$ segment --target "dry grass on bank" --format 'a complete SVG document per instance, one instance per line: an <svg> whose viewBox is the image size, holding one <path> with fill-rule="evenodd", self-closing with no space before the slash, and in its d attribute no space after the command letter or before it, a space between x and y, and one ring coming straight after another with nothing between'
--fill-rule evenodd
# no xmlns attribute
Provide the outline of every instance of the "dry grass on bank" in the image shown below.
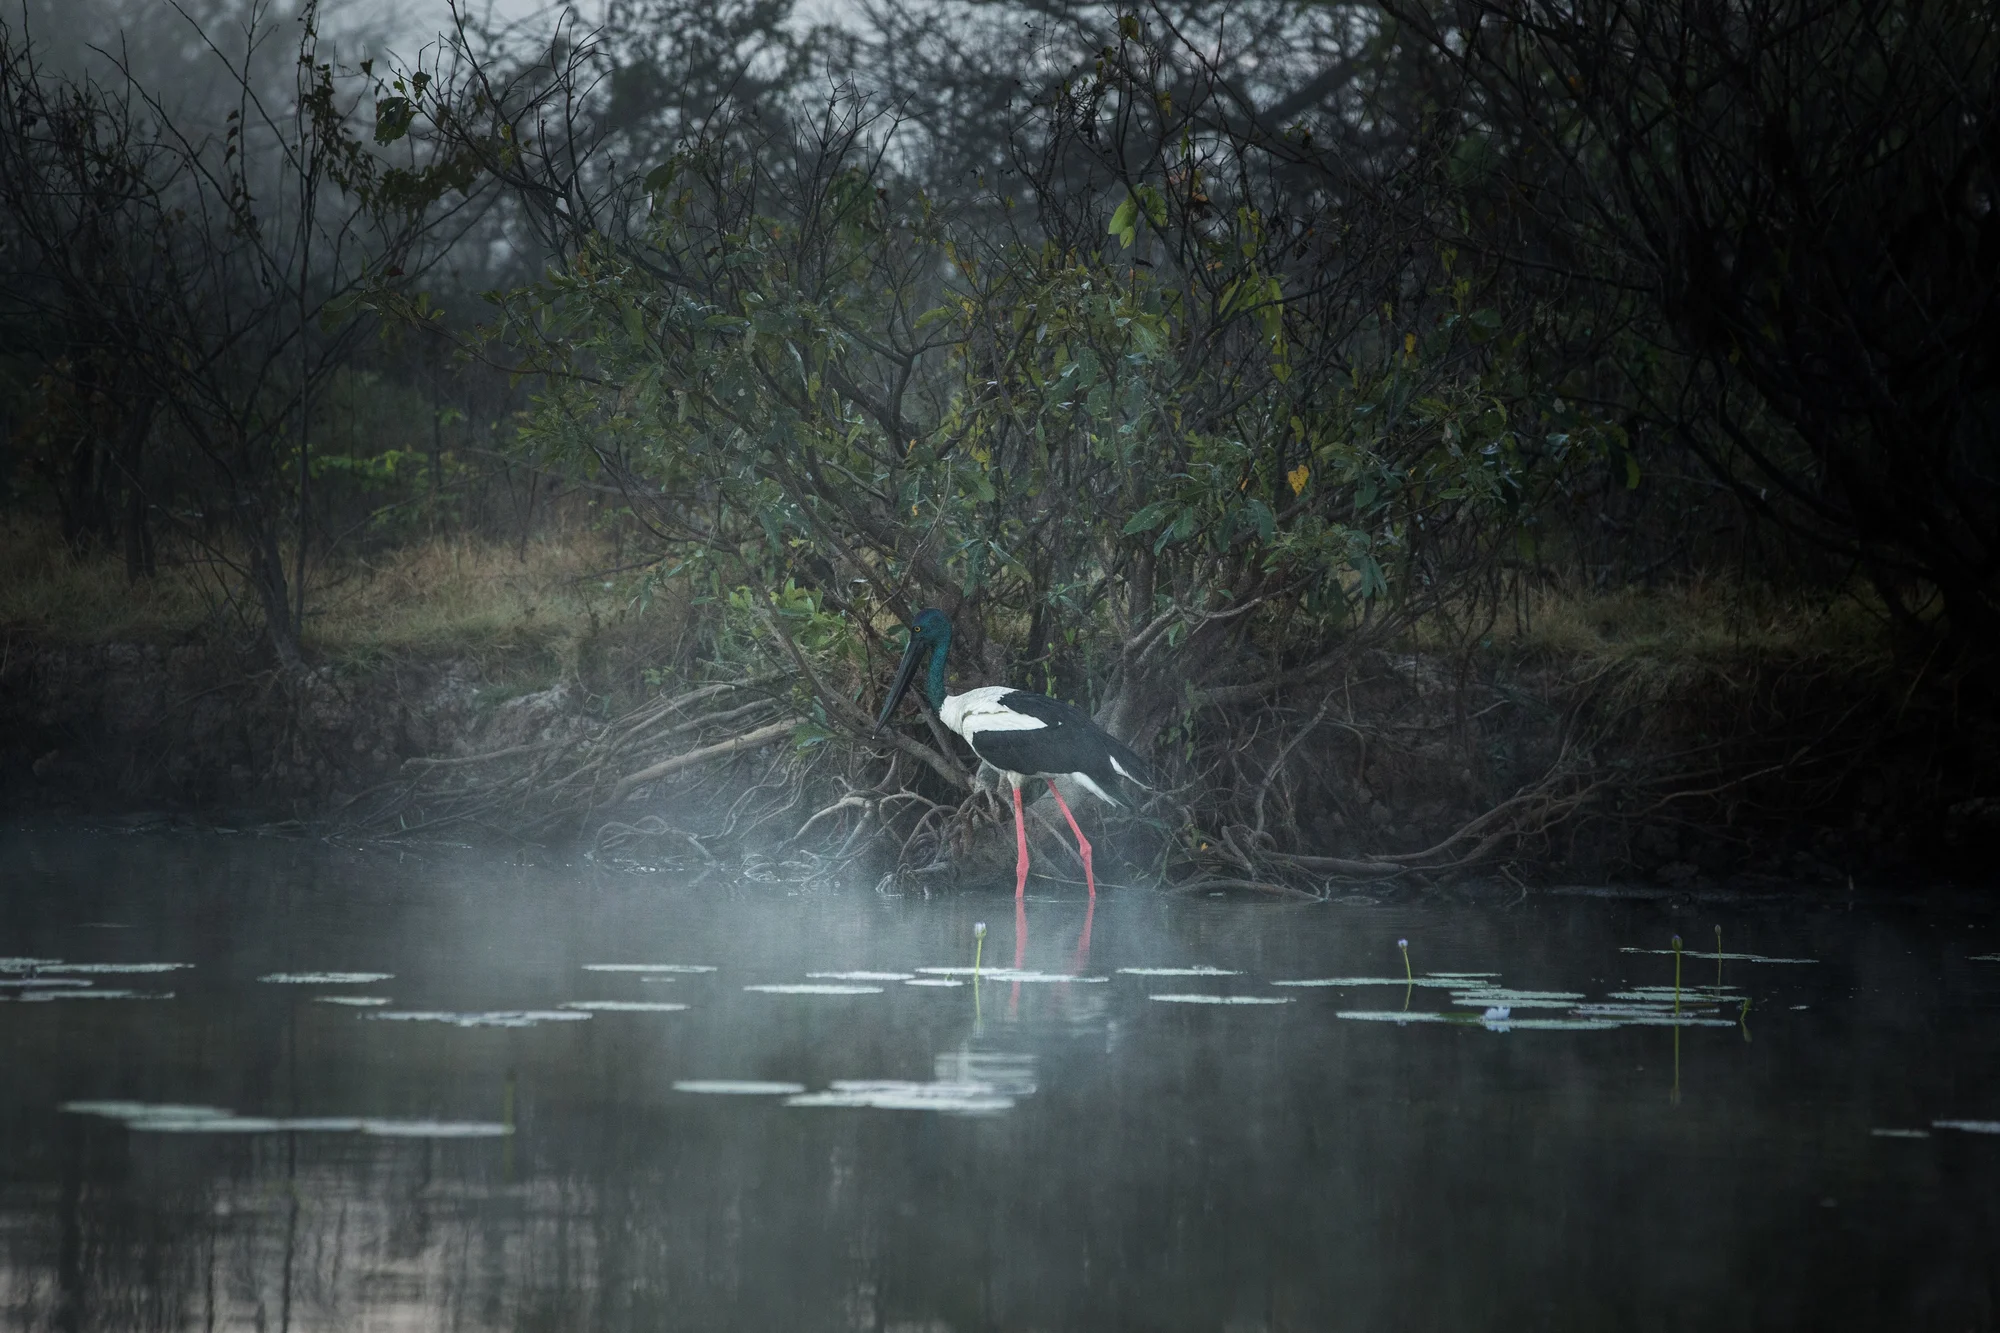
<svg viewBox="0 0 2000 1333"><path fill-rule="evenodd" d="M1542 587L1499 609L1498 615L1424 621L1415 629L1413 645L1429 652L1454 652L1469 646L1523 660L1578 663L1592 667L1711 672L1742 662L1813 660L1865 670L1888 663L1894 653L1890 622L1873 595L1861 591L1790 597L1722 581L1707 580L1656 589L1578 590L1556 586Z"/></svg>
<svg viewBox="0 0 2000 1333"><path fill-rule="evenodd" d="M574 660L595 616L608 666L625 674L661 652L681 629L677 613L657 603L643 625L632 623L630 580L605 574L616 555L596 534L571 530L517 545L457 537L421 541L317 569L308 596L307 649L322 660L364 660L406 653L425 656L472 655L541 671ZM1792 599L1726 582L1703 581L1671 588L1601 592L1542 586L1488 616L1427 619L1409 633L1407 646L1428 654L1487 653L1617 675L1640 694L1672 695L1706 679L1726 678L1740 664L1811 662L1821 669L1871 673L1893 660L1887 619L1866 594ZM52 642L183 641L208 635L256 633L252 606L234 576L214 562L165 561L157 578L128 584L121 559L106 553L78 557L65 548L49 524L0 523L0 629Z"/></svg>
<svg viewBox="0 0 2000 1333"><path fill-rule="evenodd" d="M15 521L0 524L0 628L56 642L154 641L183 638L222 621L222 588L198 566L182 565L162 569L157 578L128 583L122 560L109 554L73 555L50 525Z"/></svg>
<svg viewBox="0 0 2000 1333"><path fill-rule="evenodd" d="M1427 622L1414 637L1422 651L1453 657L1471 645L1503 679L1522 668L1550 670L1570 688L1591 690L1603 715L1645 720L1686 716L1689 709L1730 716L1773 688L1793 693L1832 683L1841 694L1885 683L1900 671L1891 622L1871 590L1852 590L1836 595L1788 596L1731 582L1697 581L1679 586L1598 592L1549 587L1524 596L1497 616L1452 624ZM1723 730L1739 723L1717 722Z"/></svg>
<svg viewBox="0 0 2000 1333"><path fill-rule="evenodd" d="M611 561L611 552L593 539L531 541L520 547L461 538L432 540L382 552L325 572L310 604L306 639L310 649L336 656L413 652L428 655L465 652L483 655L523 650L543 651L586 630L593 610L603 616L629 598L600 573Z"/></svg>
<svg viewBox="0 0 2000 1333"><path fill-rule="evenodd" d="M460 538L421 542L316 570L308 589L306 643L313 654L340 660L397 653L502 655L531 650L540 655L587 630L593 610L605 617L629 600L629 592L607 585L600 571L611 563L611 552L594 538L532 541L517 547ZM74 555L47 526L15 523L0 526L0 629L57 643L182 642L212 634L255 633L254 605L236 575L215 561L195 559L164 561L157 577L129 583L121 558L108 554Z"/></svg>

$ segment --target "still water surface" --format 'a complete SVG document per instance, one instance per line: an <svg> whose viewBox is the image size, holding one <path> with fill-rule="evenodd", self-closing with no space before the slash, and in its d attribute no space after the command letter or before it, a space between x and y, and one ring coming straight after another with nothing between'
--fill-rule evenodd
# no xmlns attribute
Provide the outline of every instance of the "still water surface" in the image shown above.
<svg viewBox="0 0 2000 1333"><path fill-rule="evenodd" d="M1093 914L1065 889L1030 897L1021 934L1005 891L928 900L511 862L501 855L18 826L0 832L0 1320L7 1329L1092 1330L1995 1328L2000 1309L2000 922L1979 897L1851 898L1842 891L1694 903L1545 894L1467 902L1422 895L1302 908L1107 890Z"/></svg>

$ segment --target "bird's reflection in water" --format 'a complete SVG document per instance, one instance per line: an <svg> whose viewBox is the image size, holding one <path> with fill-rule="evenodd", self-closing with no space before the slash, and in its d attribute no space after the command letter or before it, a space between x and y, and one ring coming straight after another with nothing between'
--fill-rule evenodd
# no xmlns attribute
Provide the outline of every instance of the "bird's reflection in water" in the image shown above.
<svg viewBox="0 0 2000 1333"><path fill-rule="evenodd" d="M1086 900L1085 918L1066 970L1070 976L1080 975L1088 968L1097 900L1094 895ZM1018 973L1025 969L1028 943L1026 900L1018 897L1015 901L1015 945L1012 968ZM1018 1018L1022 983L1017 977L1011 984L1008 1011L1009 1019Z"/></svg>
<svg viewBox="0 0 2000 1333"><path fill-rule="evenodd" d="M1070 971L1073 975L1081 974L1089 965L1092 929L1097 902L1094 895L1087 900L1086 915L1076 947L1071 960Z"/></svg>

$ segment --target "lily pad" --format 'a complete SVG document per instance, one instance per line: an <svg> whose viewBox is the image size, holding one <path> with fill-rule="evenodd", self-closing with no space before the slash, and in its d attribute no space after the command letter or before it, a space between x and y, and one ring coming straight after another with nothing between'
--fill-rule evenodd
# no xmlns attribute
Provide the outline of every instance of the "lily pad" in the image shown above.
<svg viewBox="0 0 2000 1333"><path fill-rule="evenodd" d="M175 998L175 992L144 992L120 989L102 990L98 989L80 990L63 989L24 991L16 997L20 1002L50 1002L60 1000L161 1000Z"/></svg>
<svg viewBox="0 0 2000 1333"><path fill-rule="evenodd" d="M1206 965L1179 967L1128 967L1116 969L1120 974L1150 977L1215 976L1240 976L1242 972L1218 968Z"/></svg>
<svg viewBox="0 0 2000 1333"><path fill-rule="evenodd" d="M226 1108L201 1105L123 1101L78 1101L63 1104L62 1111L120 1120L135 1132L253 1134L290 1132L356 1133L381 1137L466 1138L511 1135L513 1128L502 1123L371 1117L281 1117L241 1116Z"/></svg>
<svg viewBox="0 0 2000 1333"><path fill-rule="evenodd" d="M674 1012L687 1010L690 1006L681 1003L609 1000L566 1001L559 1006L563 1009L599 1012Z"/></svg>
<svg viewBox="0 0 2000 1333"><path fill-rule="evenodd" d="M710 965L671 964L599 963L583 965L583 970L600 972L688 974L711 973L717 971L717 967Z"/></svg>
<svg viewBox="0 0 2000 1333"><path fill-rule="evenodd" d="M1427 975L1413 978L1395 977L1341 977L1277 980L1269 983L1276 986L1313 988L1383 986L1430 988L1461 990L1466 989L1464 979L1456 977L1440 977Z"/></svg>
<svg viewBox="0 0 2000 1333"><path fill-rule="evenodd" d="M826 1091L788 1097L784 1104L789 1107L850 1108L927 1111L968 1114L992 1113L1013 1108L1015 1101L989 1084L974 1082L914 1082L891 1080L850 1080L833 1082Z"/></svg>
<svg viewBox="0 0 2000 1333"><path fill-rule="evenodd" d="M1461 988L1455 994L1471 997L1486 1003L1515 1004L1529 1005L1538 1002L1574 1002L1584 1000L1583 993L1571 992L1516 990L1498 987Z"/></svg>
<svg viewBox="0 0 2000 1333"><path fill-rule="evenodd" d="M547 1011L500 1011L478 1012L416 1011L384 1011L362 1015L366 1020L437 1023L464 1028L528 1028L544 1022L577 1021L590 1019L590 1013L571 1010L551 1010Z"/></svg>
<svg viewBox="0 0 2000 1333"><path fill-rule="evenodd" d="M1756 963L1794 965L1815 964L1820 960L1812 959L1777 957L1754 954L1727 952L1718 953L1682 950L1681 957L1691 959L1736 961ZM1671 949L1653 949L1633 947L1622 947L1620 953L1671 956L1676 952Z"/></svg>
<svg viewBox="0 0 2000 1333"><path fill-rule="evenodd" d="M62 964L39 969L47 971L57 971L68 974L156 974L192 968L193 964L173 962L147 962L143 963L112 963Z"/></svg>

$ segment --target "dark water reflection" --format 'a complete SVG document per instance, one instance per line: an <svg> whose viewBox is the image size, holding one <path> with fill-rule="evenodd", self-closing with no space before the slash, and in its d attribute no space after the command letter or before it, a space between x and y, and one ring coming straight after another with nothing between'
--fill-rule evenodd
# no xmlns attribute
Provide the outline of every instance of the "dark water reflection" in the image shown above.
<svg viewBox="0 0 2000 1333"><path fill-rule="evenodd" d="M1108 892L1086 930L1081 901L1030 902L1023 968L1109 979L924 987L876 978L876 994L745 992L822 973L969 966L975 920L989 921L985 966L1013 964L1012 902L1000 895L935 901L702 886L454 852L411 857L302 844L18 829L0 836L0 957L194 964L174 973L69 975L172 999L0 1001L0 1325L23 1329L1312 1329L1995 1328L2000 1292L2000 1136L1932 1127L1934 1120L2000 1121L2000 961L1995 918L1959 900L1850 907L1846 898L1700 906L1548 896L1488 908L1424 901L1291 909ZM1604 996L1673 980L1673 959L1621 948L1711 945L1720 924L1727 950L1816 959L1811 965L1725 963L1723 982L1752 1001L1740 1025L1497 1032L1478 1022L1399 1025L1338 1019L1341 1010L1400 1008L1403 988L1273 988L1274 979L1400 975L1403 937L1418 971L1492 971L1506 987ZM59 1107L112 1100L209 1105L247 1117L352 1117L513 1127L500 1138L381 1137L353 1132L157 1132ZM785 1096L677 1092L689 1080L756 1080L824 1092L845 1080L985 1088L989 1113L787 1105ZM508 1028L390 1020L314 998L341 992L385 997L388 1010L470 1014L619 999L688 1005ZM312 970L393 973L389 981L314 986L257 979ZM1157 1003L1163 992L1290 998L1282 1006ZM585 970L596 963L676 963L717 969L655 975ZM1139 976L1117 969L1194 965L1239 976ZM1452 1009L1447 990L1413 988L1412 1010ZM1712 983L1713 961L1687 959L1686 985Z"/></svg>

